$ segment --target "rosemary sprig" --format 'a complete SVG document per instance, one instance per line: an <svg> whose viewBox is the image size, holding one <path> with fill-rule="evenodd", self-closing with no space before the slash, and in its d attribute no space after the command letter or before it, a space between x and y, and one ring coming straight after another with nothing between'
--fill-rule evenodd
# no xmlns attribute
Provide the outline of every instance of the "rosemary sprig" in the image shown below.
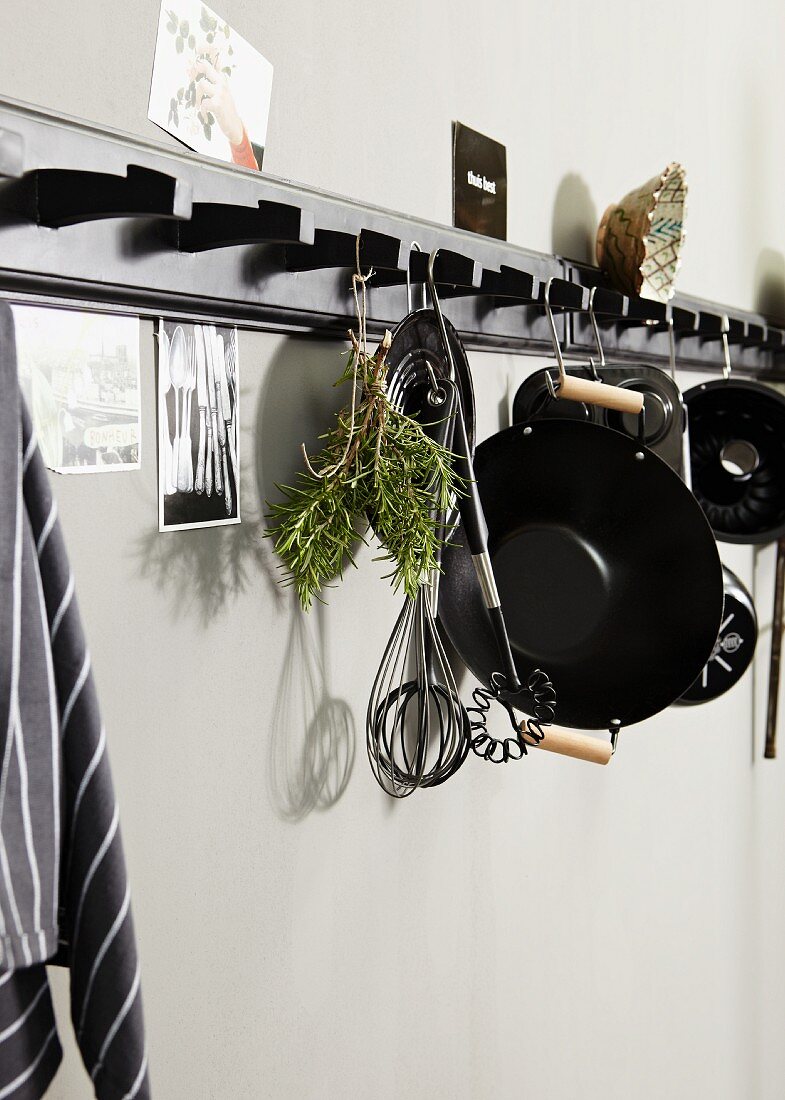
<svg viewBox="0 0 785 1100"><path fill-rule="evenodd" d="M445 512L458 485L449 450L424 432L421 425L392 406L387 397L384 384L390 336L388 332L374 355L367 355L352 335L353 346L346 369L336 383L351 382L354 400L337 415L335 426L323 438L326 442L314 464L304 452L307 470L298 474L295 486L277 486L285 498L281 503L269 504L271 525L266 534L272 537L287 574L285 583L295 584L301 604L306 611L328 581L341 577L347 563L354 565L353 547L356 540L367 541L359 520L372 527L384 550L383 559L392 562L390 576L393 587L414 596L436 566L438 551L444 540L433 511Z"/></svg>

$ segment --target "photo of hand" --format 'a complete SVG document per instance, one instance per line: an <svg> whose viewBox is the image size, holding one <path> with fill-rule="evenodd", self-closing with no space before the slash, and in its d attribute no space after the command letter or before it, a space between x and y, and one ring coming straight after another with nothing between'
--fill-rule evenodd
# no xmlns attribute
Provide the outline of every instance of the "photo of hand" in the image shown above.
<svg viewBox="0 0 785 1100"><path fill-rule="evenodd" d="M148 114L151 120L194 150L255 170L261 169L265 144L273 70L269 62L206 5L196 0L162 0Z"/></svg>
<svg viewBox="0 0 785 1100"><path fill-rule="evenodd" d="M259 169L253 149L249 141L246 130L235 103L226 71L216 68L217 60L213 61L201 55L192 68L193 78L196 85L196 105L199 118L209 125L211 116L227 138L231 146L233 162L249 168Z"/></svg>

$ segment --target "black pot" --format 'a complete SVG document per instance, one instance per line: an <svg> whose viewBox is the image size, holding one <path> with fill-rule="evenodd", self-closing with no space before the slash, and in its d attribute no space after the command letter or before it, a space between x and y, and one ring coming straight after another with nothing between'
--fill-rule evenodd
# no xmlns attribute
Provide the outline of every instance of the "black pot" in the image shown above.
<svg viewBox="0 0 785 1100"><path fill-rule="evenodd" d="M678 387L669 374L656 367L644 365L607 365L602 368L602 382L643 393L645 412L645 444L656 454L670 465L680 476L684 477L682 396ZM525 379L516 392L512 408L513 423L523 423L541 419L569 419L600 424L621 432L631 438L638 438L638 418L634 414L617 412L598 406L565 399L555 400L551 398L546 379L547 369L534 372ZM594 377L588 367L576 366L568 369L566 374L588 379Z"/></svg>

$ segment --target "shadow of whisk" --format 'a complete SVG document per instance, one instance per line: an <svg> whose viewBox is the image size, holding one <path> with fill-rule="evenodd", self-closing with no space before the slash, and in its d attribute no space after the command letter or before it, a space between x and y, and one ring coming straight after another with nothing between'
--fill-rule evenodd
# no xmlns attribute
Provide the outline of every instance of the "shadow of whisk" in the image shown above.
<svg viewBox="0 0 785 1100"><path fill-rule="evenodd" d="M354 766L356 737L354 717L348 703L329 694L323 661L311 630L310 620L322 610L318 608L309 619L293 600L283 669L277 690L270 735L268 779L272 805L283 820L297 822L315 810L326 810L340 799L346 789Z"/></svg>

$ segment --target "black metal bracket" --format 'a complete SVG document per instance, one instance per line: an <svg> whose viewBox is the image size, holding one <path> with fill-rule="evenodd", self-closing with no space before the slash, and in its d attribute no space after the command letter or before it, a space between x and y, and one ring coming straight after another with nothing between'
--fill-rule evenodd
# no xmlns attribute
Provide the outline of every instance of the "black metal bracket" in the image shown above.
<svg viewBox="0 0 785 1100"><path fill-rule="evenodd" d="M0 128L0 177L14 178L22 175L24 168L24 144L21 134L12 130Z"/></svg>
<svg viewBox="0 0 785 1100"><path fill-rule="evenodd" d="M103 219L147 217L189 219L192 211L191 184L156 169L129 164L124 176L100 172L53 168L34 169L0 188L0 209L20 215L39 225L51 228L60 228Z"/></svg>
<svg viewBox="0 0 785 1100"><path fill-rule="evenodd" d="M393 327L407 312L407 287L425 283L429 256L435 252L435 278L446 313L468 347L550 355L551 337L543 305L547 284L561 346L573 358L595 354L589 312L589 295L607 356L668 365L671 330L680 367L719 370L723 361L722 326L727 315L734 372L772 378L785 375L785 329L766 317L678 295L668 306L619 293L592 267L357 202L7 100L0 100L0 296L16 300L139 314L220 321L277 331L344 338L355 314L350 277L359 261L362 272L375 271L369 284L367 324L371 335Z"/></svg>
<svg viewBox="0 0 785 1100"><path fill-rule="evenodd" d="M314 215L297 206L260 199L256 207L245 207L222 203L194 202L190 219L176 224L177 247L184 252L199 252L218 248L265 243L297 242L307 245L313 244L315 234Z"/></svg>
<svg viewBox="0 0 785 1100"><path fill-rule="evenodd" d="M407 243L396 237L362 228L358 234L332 230L317 229L311 241L285 248L285 266L288 271L310 271L339 268L355 271L359 259L360 269L365 272L371 269L400 271L404 282L408 252Z"/></svg>
<svg viewBox="0 0 785 1100"><path fill-rule="evenodd" d="M785 332L782 342L778 342L779 329L758 315L722 307L680 294L667 304L626 295L627 310L615 314L611 307L601 316L597 303L607 304L607 295L616 293L604 282L602 274L595 268L575 264L569 267L569 276L574 281L595 288L595 314L602 331L603 348L608 359L645 361L668 367L670 354L669 326L672 321L677 366L686 369L721 370L724 364L722 334L726 319L728 323L728 340L732 347L733 370L743 375L767 375L773 378L781 369L774 359L775 350L785 346ZM596 346L587 310L571 315L571 355L595 355Z"/></svg>

